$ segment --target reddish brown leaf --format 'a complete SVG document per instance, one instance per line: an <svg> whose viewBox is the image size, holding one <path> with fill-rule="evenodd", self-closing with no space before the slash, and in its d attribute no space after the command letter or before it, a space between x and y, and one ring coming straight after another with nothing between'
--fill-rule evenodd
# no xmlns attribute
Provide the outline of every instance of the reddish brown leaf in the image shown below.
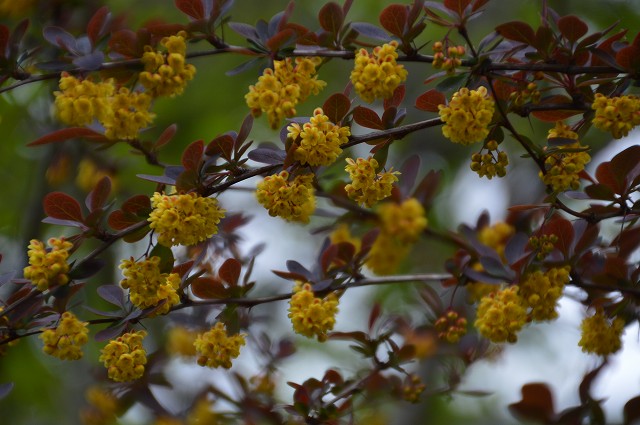
<svg viewBox="0 0 640 425"><path fill-rule="evenodd" d="M43 204L44 210L48 216L59 219L81 222L83 221L83 216L79 202L69 195L61 192L53 192L48 194L44 197Z"/></svg>
<svg viewBox="0 0 640 425"><path fill-rule="evenodd" d="M200 19L204 19L205 15L205 11L204 6L201 0L175 0L176 7L184 13L193 18L197 20Z"/></svg>
<svg viewBox="0 0 640 425"><path fill-rule="evenodd" d="M623 425L631 425L637 422L640 418L640 395L627 401L624 406L623 411Z"/></svg>
<svg viewBox="0 0 640 425"><path fill-rule="evenodd" d="M618 64L624 68L628 70L635 71L640 70L640 47L630 45L618 51L615 57Z"/></svg>
<svg viewBox="0 0 640 425"><path fill-rule="evenodd" d="M238 134L236 138L236 144L240 145L246 140L250 133L252 128L254 120L252 114L247 114L242 124Z"/></svg>
<svg viewBox="0 0 640 425"><path fill-rule="evenodd" d="M322 7L319 12L318 16L320 25L324 30L329 32L333 34L338 34L343 24L344 20L344 14L341 6L334 2L329 2Z"/></svg>
<svg viewBox="0 0 640 425"><path fill-rule="evenodd" d="M420 95L416 100L415 106L418 109L429 112L439 112L438 106L446 104L446 99L444 94L434 89L430 89L430 90Z"/></svg>
<svg viewBox="0 0 640 425"><path fill-rule="evenodd" d="M201 299L219 299L227 297L227 290L221 281L218 280L211 277L199 277L194 279L190 286L193 295Z"/></svg>
<svg viewBox="0 0 640 425"><path fill-rule="evenodd" d="M140 57L141 53L138 47L138 37L136 33L127 29L122 29L112 33L109 42L109 48L114 51L128 58Z"/></svg>
<svg viewBox="0 0 640 425"><path fill-rule="evenodd" d="M619 194L623 193L623 188L621 182L618 180L616 172L611 168L611 162L602 162L597 168L595 174L596 179L597 178L598 182L610 188L614 193Z"/></svg>
<svg viewBox="0 0 640 425"><path fill-rule="evenodd" d="M75 138L86 138L95 141L107 141L105 136L93 130L82 127L72 127L70 128L60 129L41 137L34 141L27 144L27 146L35 146L64 141Z"/></svg>
<svg viewBox="0 0 640 425"><path fill-rule="evenodd" d="M232 136L228 134L223 134L215 138L207 145L206 152L207 155L210 156L220 155L227 160L231 160L234 143L234 140Z"/></svg>
<svg viewBox="0 0 640 425"><path fill-rule="evenodd" d="M192 268L195 262L195 261L191 260L184 263L179 264L174 266L171 272L173 273L177 273L181 278L185 276Z"/></svg>
<svg viewBox="0 0 640 425"><path fill-rule="evenodd" d="M111 191L111 181L108 176L104 176L96 185L91 192L87 195L86 204L90 211L96 210L102 207L105 203Z"/></svg>
<svg viewBox="0 0 640 425"><path fill-rule="evenodd" d="M322 108L325 115L327 115L333 123L339 123L344 117L348 112L351 106L351 102L348 97L341 93L335 93L328 98L324 103Z"/></svg>
<svg viewBox="0 0 640 425"><path fill-rule="evenodd" d="M111 228L115 230L122 230L131 226L142 220L135 215L119 210L115 210L109 215L108 219L108 223Z"/></svg>
<svg viewBox="0 0 640 425"><path fill-rule="evenodd" d="M555 122L559 120L563 120L567 118L583 112L579 110L572 110L571 107L572 99L566 96L560 95L555 95L544 98L540 101L539 105L559 105L558 109L550 110L543 110L533 111L532 115L539 120L547 122ZM565 104L567 109L562 109Z"/></svg>
<svg viewBox="0 0 640 425"><path fill-rule="evenodd" d="M204 152L204 142L201 140L197 140L189 145L184 151L181 161L186 170L197 170Z"/></svg>
<svg viewBox="0 0 640 425"><path fill-rule="evenodd" d="M518 417L539 421L545 423L549 423L555 414L554 409L552 395L546 384L540 383L529 383L522 386L522 400L516 403L510 404L508 409Z"/></svg>
<svg viewBox="0 0 640 425"><path fill-rule="evenodd" d="M10 31L8 27L0 24L0 57L6 57L8 42L9 44L10 32Z"/></svg>
<svg viewBox="0 0 640 425"><path fill-rule="evenodd" d="M149 196L144 195L134 195L125 201L122 205L122 210L129 213L136 215L146 215L150 212L151 208L151 204Z"/></svg>
<svg viewBox="0 0 640 425"><path fill-rule="evenodd" d="M284 45L288 42L294 39L295 35L295 31L289 28L285 28L277 33L267 40L266 44L268 48L272 51L277 51Z"/></svg>
<svg viewBox="0 0 640 425"><path fill-rule="evenodd" d="M402 38L408 18L408 11L406 6L399 4L391 4L382 11L379 18L382 27L395 36Z"/></svg>
<svg viewBox="0 0 640 425"><path fill-rule="evenodd" d="M105 6L103 6L94 13L87 26L87 34L92 43L94 47L100 38L103 33L110 14L108 8Z"/></svg>
<svg viewBox="0 0 640 425"><path fill-rule="evenodd" d="M548 235L554 234L558 237L558 241L555 245L564 255L567 259L570 255L570 251L574 238L574 230L571 222L565 219L560 216L556 215L543 226L541 234Z"/></svg>
<svg viewBox="0 0 640 425"><path fill-rule="evenodd" d="M404 99L406 91L406 86L403 84L397 87L394 91L392 97L385 99L383 105L385 109L393 107L399 107Z"/></svg>
<svg viewBox="0 0 640 425"><path fill-rule="evenodd" d="M375 111L365 107L359 106L354 109L353 117L356 123L364 127L379 130L383 130L384 128L382 121Z"/></svg>
<svg viewBox="0 0 640 425"><path fill-rule="evenodd" d="M507 39L531 45L535 44L535 33L531 26L524 22L520 21L511 21L497 26L495 29L500 35Z"/></svg>
<svg viewBox="0 0 640 425"><path fill-rule="evenodd" d="M156 149L160 148L168 143L174 136L177 130L177 125L175 124L171 124L173 125L168 126L158 138L155 144Z"/></svg>
<svg viewBox="0 0 640 425"><path fill-rule="evenodd" d="M460 17L464 16L464 12L467 7L471 2L471 0L444 0L444 6L455 13Z"/></svg>
<svg viewBox="0 0 640 425"><path fill-rule="evenodd" d="M578 40L588 32L588 28L587 24L575 15L568 15L560 18L557 23L558 28L563 36L572 43Z"/></svg>
<svg viewBox="0 0 640 425"><path fill-rule="evenodd" d="M231 286L236 286L240 276L241 270L241 263L237 259L233 258L228 258L222 265L218 271L218 274L220 278Z"/></svg>

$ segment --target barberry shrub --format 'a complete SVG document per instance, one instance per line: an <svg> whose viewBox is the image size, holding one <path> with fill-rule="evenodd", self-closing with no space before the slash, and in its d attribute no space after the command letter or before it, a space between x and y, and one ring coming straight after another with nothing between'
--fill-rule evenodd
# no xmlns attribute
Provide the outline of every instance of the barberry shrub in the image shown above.
<svg viewBox="0 0 640 425"><path fill-rule="evenodd" d="M574 405L555 406L551 388L542 378L523 385L521 400L504 406L490 421L506 422L504 415L545 424L634 423L640 420L640 396L632 383L614 412L591 387L596 378L606 376L614 356L626 355L622 337L637 325L639 290L640 145L634 142L634 128L640 124L640 38L637 11L629 9L620 23L609 22L600 1L598 16L577 16L572 1L543 1L528 15L502 0L313 3L297 2L241 5L230 0L182 0L154 2L153 14L134 2L0 1L0 79L3 187L0 292L0 402L6 423L277 424L423 423L425 408L435 423L455 423L457 408L433 410L458 395L486 396L482 381L470 392L462 385L464 374L487 359L499 366L508 348L531 342L531 330L551 333L564 305L571 302L583 316L572 325L575 341L560 347L540 347L561 357L590 356L590 368L574 378ZM483 197L480 208L453 187L470 168L476 183L467 193ZM488 190L499 186L501 203ZM524 360L520 369L539 368ZM616 150L604 160L604 148Z"/></svg>

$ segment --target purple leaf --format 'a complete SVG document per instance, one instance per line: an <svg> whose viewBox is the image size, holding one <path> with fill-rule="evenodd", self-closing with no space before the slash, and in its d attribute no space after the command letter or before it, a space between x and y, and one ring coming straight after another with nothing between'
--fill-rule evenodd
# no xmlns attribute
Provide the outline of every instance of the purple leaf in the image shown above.
<svg viewBox="0 0 640 425"><path fill-rule="evenodd" d="M110 303L121 308L125 307L124 306L124 293L123 289L118 286L114 285L103 285L97 288L98 293L101 298Z"/></svg>

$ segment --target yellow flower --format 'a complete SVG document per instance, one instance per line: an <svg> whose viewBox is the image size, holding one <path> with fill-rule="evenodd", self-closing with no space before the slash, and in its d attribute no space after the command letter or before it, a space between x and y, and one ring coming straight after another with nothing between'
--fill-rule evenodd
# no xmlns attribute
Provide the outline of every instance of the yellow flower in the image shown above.
<svg viewBox="0 0 640 425"><path fill-rule="evenodd" d="M197 336L194 345L198 356L197 363L201 366L205 366L213 368L222 367L228 370L232 365L232 360L238 357L240 353L240 347L245 345L245 334L228 335L225 325L217 321L216 325L206 332Z"/></svg>
<svg viewBox="0 0 640 425"><path fill-rule="evenodd" d="M321 58L305 58L299 57L294 59L290 58L280 61L274 61L274 68L265 69L255 85L251 85L248 92L245 96L246 103L254 116L258 116L263 112L267 113L268 119L272 128L276 129L285 117L292 117L296 115L295 106L312 94L316 96L327 83L316 78L316 66L321 63Z"/></svg>
<svg viewBox="0 0 640 425"><path fill-rule="evenodd" d="M79 321L73 313L65 311L62 315L57 327L54 329L47 329L39 336L44 343L43 351L48 354L63 360L77 360L83 357L82 346L88 342L88 323Z"/></svg>
<svg viewBox="0 0 640 425"><path fill-rule="evenodd" d="M581 329L582 335L578 345L582 348L582 352L593 353L604 356L617 352L622 346L621 336L624 330L625 323L623 319L618 317L612 320L608 319L604 314L603 309L598 309L594 315L583 320L581 324Z"/></svg>
<svg viewBox="0 0 640 425"><path fill-rule="evenodd" d="M558 315L556 311L557 302L562 295L564 287L569 281L570 266L566 266L561 268L551 268L545 273L538 271L525 275L524 279L519 285L520 288L519 293L525 303L532 309L530 314L533 319L538 321L551 320L555 319Z"/></svg>
<svg viewBox="0 0 640 425"><path fill-rule="evenodd" d="M416 242L419 236L426 227L428 223L423 206L414 198L409 198L401 204L390 202L380 205L377 212L380 220L380 231L367 257L366 264L375 274L382 275L392 274L409 252L412 244Z"/></svg>
<svg viewBox="0 0 640 425"><path fill-rule="evenodd" d="M55 105L58 117L64 124L75 126L81 126L91 124L95 118L101 121L111 114L109 102L109 98L114 95L115 87L112 80L108 80L104 82L95 83L89 80L79 80L75 77L63 72L59 82L60 91L54 92L55 98Z"/></svg>
<svg viewBox="0 0 640 425"><path fill-rule="evenodd" d="M176 326L169 329L167 337L166 348L167 352L173 355L178 355L186 357L196 356L196 350L194 344L197 334L196 332L181 326Z"/></svg>
<svg viewBox="0 0 640 425"><path fill-rule="evenodd" d="M332 244L336 244L340 243L347 242L353 245L355 249L355 253L359 251L361 246L361 242L359 238L352 236L347 224L343 223L338 225L330 235L330 240Z"/></svg>
<svg viewBox="0 0 640 425"><path fill-rule="evenodd" d="M222 422L220 419L218 414L213 410L210 402L205 398L200 398L191 408L186 419L186 425L217 425Z"/></svg>
<svg viewBox="0 0 640 425"><path fill-rule="evenodd" d="M345 190L350 198L359 204L363 204L367 207L371 207L377 202L390 196L394 183L398 180L397 175L401 173L391 171L387 172L375 173L379 163L372 157L366 159L358 157L355 161L351 158L345 159L348 165L344 168L349 174L352 183L345 185Z"/></svg>
<svg viewBox="0 0 640 425"><path fill-rule="evenodd" d="M94 189L98 182L105 176L110 178L113 192L117 191L117 182L114 173L110 170L99 166L92 160L88 158L83 158L78 164L77 175L75 181L77 187L87 193Z"/></svg>
<svg viewBox="0 0 640 425"><path fill-rule="evenodd" d="M293 158L303 164L308 164L312 166L327 166L332 164L342 152L341 145L347 142L350 135L350 128L346 126L340 127L330 122L328 117L324 114L322 108L316 108L310 121L301 126L297 123L293 123L287 127L288 133L288 137L296 143L296 147Z"/></svg>
<svg viewBox="0 0 640 425"><path fill-rule="evenodd" d="M584 148L578 141L578 135L570 129L571 128L558 120L554 129L550 130L547 138L563 138L575 140L577 142L563 145L561 150L552 153L546 157L545 162L546 173L539 172L539 175L545 184L551 186L553 190L558 192L570 189L576 190L579 186L579 174L590 160L590 155L585 151L569 152L564 150L578 150Z"/></svg>
<svg viewBox="0 0 640 425"><path fill-rule="evenodd" d="M118 400L111 392L96 386L92 386L86 391L85 396L86 399L89 403L89 407L84 409L80 412L81 422L85 425L113 425L116 421L119 407L118 404Z"/></svg>
<svg viewBox="0 0 640 425"><path fill-rule="evenodd" d="M135 380L141 377L144 373L146 362L147 364L146 352L142 345L142 341L146 335L146 331L138 331L136 332L129 332L116 339L109 342L101 351L99 361L103 363L107 370L109 378L117 382L126 382Z"/></svg>
<svg viewBox="0 0 640 425"><path fill-rule="evenodd" d="M519 288L516 286L512 286L484 297L481 300L477 310L477 318L474 325L483 336L496 343L507 342L513 343L517 341L517 337L516 333L523 327L527 320L526 307L523 300L518 292Z"/></svg>
<svg viewBox="0 0 640 425"><path fill-rule="evenodd" d="M331 293L323 298L316 297L310 284L299 281L296 281L293 291L294 293L290 300L289 312L288 316L291 320L295 332L309 338L317 337L318 341L324 342L327 338L327 332L333 329L335 322L335 317L338 311L338 298L335 293Z"/></svg>
<svg viewBox="0 0 640 425"><path fill-rule="evenodd" d="M129 289L129 297L132 304L141 309L144 309L156 306L163 302L162 306L153 312L152 316L164 314L168 313L172 306L179 304L180 300L179 296L176 292L180 285L181 281L180 276L176 273L161 273L159 268L160 262L160 257L154 256L141 261L135 261L133 257L129 260L122 260L121 264L119 268L123 271L124 279L121 280L120 285L125 289Z"/></svg>
<svg viewBox="0 0 640 425"><path fill-rule="evenodd" d="M141 129L147 128L156 116L149 111L152 99L148 94L141 92L133 92L125 87L121 87L116 94L109 99L110 114L107 115L100 121L105 128L105 136L112 140L125 140L136 139Z"/></svg>
<svg viewBox="0 0 640 425"><path fill-rule="evenodd" d="M434 324L434 328L438 333L438 337L452 344L457 343L467 332L467 321L465 317L460 317L456 311L450 310L438 318Z"/></svg>
<svg viewBox="0 0 640 425"><path fill-rule="evenodd" d="M269 214L274 217L277 216L289 221L294 221L308 224L310 216L315 209L315 201L314 190L312 184L313 178L313 174L298 175L292 180L289 179L289 174L286 170L281 172L267 177L257 185L256 195L259 203L268 210Z"/></svg>
<svg viewBox="0 0 640 425"><path fill-rule="evenodd" d="M68 257L73 244L63 238L52 238L48 240L48 244L51 249L48 251L42 242L34 239L30 241L28 253L29 262L29 266L24 268L24 278L30 280L41 292L52 286L63 285L69 283L69 278L66 274L70 271L67 262Z"/></svg>
<svg viewBox="0 0 640 425"><path fill-rule="evenodd" d="M610 132L614 138L619 139L627 135L632 128L640 124L640 98L632 95L626 95L618 97L609 98L597 92L591 109L595 110L595 116L592 121L595 127L601 130Z"/></svg>
<svg viewBox="0 0 640 425"><path fill-rule="evenodd" d="M468 145L485 139L489 133L488 127L491 122L494 112L494 102L492 98L488 96L486 87L480 87L476 90L470 90L466 88L462 88L453 95L449 105L439 105L439 113L440 117L445 124L442 128L443 135L453 142Z"/></svg>
<svg viewBox="0 0 640 425"><path fill-rule="evenodd" d="M187 194L171 195L165 195L155 192L151 199L153 210L148 219L151 228L155 230L159 243L166 246L180 245L193 245L206 240L218 232L218 224L223 217L225 210L221 209L216 198L204 198L193 192Z"/></svg>
<svg viewBox="0 0 640 425"><path fill-rule="evenodd" d="M185 59L186 51L186 33L182 31L175 35L166 37L161 40L161 44L167 51L164 53L156 51L150 46L145 46L145 52L141 60L145 70L139 74L139 80L149 94L154 97L165 96L173 97L182 93L189 81L193 79L196 71L195 67L191 64L187 64Z"/></svg>
<svg viewBox="0 0 640 425"><path fill-rule="evenodd" d="M350 78L356 93L365 101L370 103L379 98L387 99L391 97L398 86L406 80L408 74L404 66L396 62L398 55L396 51L398 44L395 40L390 43L375 47L372 53L368 53L366 49L360 49L356 54L354 68L351 73Z"/></svg>

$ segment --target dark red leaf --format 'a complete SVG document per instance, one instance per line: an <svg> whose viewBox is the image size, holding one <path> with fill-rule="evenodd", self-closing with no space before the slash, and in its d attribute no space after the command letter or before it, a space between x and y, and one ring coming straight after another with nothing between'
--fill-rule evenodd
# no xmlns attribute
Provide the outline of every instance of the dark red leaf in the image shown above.
<svg viewBox="0 0 640 425"><path fill-rule="evenodd" d="M640 395L627 401L624 406L623 411L623 425L630 425L637 424L637 422L640 418Z"/></svg>
<svg viewBox="0 0 640 425"><path fill-rule="evenodd" d="M285 28L277 33L267 40L266 44L268 48L272 51L277 51L283 46L294 39L296 34L295 31L289 28Z"/></svg>
<svg viewBox="0 0 640 425"><path fill-rule="evenodd" d="M175 4L178 9L187 15L197 20L204 19L205 15L205 11L204 6L201 0L175 0Z"/></svg>
<svg viewBox="0 0 640 425"><path fill-rule="evenodd" d="M142 220L133 214L127 213L121 210L115 210L109 215L108 219L108 223L111 228L115 230L122 230L136 224Z"/></svg>
<svg viewBox="0 0 640 425"><path fill-rule="evenodd" d="M614 156L611 160L611 168L615 174L617 181L622 183L626 191L629 187L640 174L640 145L633 145Z"/></svg>
<svg viewBox="0 0 640 425"><path fill-rule="evenodd" d="M203 299L219 299L227 297L227 289L220 280L210 277L199 277L194 279L190 286L192 293L197 297Z"/></svg>
<svg viewBox="0 0 640 425"><path fill-rule="evenodd" d="M495 29L500 35L507 39L531 45L535 44L535 35L534 31L530 25L521 21L511 21L497 26Z"/></svg>
<svg viewBox="0 0 640 425"><path fill-rule="evenodd" d="M555 414L552 395L547 385L542 383L527 383L522 388L522 400L518 402L509 405L509 410L516 416L531 420L539 421L545 423L549 423Z"/></svg>
<svg viewBox="0 0 640 425"><path fill-rule="evenodd" d="M397 87L394 91L392 97L385 99L383 105L385 109L389 108L394 107L398 108L401 104L404 99L406 91L406 86L403 84Z"/></svg>
<svg viewBox="0 0 640 425"><path fill-rule="evenodd" d="M83 216L80 203L71 196L61 192L53 192L48 194L44 197L43 204L44 209L47 215L54 218L82 222L83 220Z"/></svg>
<svg viewBox="0 0 640 425"><path fill-rule="evenodd" d="M566 258L570 257L570 251L573 244L574 236L574 230L571 222L565 219L560 216L556 215L543 226L541 234L546 235L555 234L558 238L558 242L554 245Z"/></svg>
<svg viewBox="0 0 640 425"><path fill-rule="evenodd" d="M86 138L93 141L102 142L108 141L104 135L88 128L80 127L72 127L70 128L60 129L41 137L34 141L27 144L27 146L35 146L64 141L75 138Z"/></svg>
<svg viewBox="0 0 640 425"><path fill-rule="evenodd" d="M168 143L173 138L176 133L177 129L177 125L175 124L171 124L173 125L168 126L158 138L155 144L156 149L160 148Z"/></svg>
<svg viewBox="0 0 640 425"><path fill-rule="evenodd" d="M234 140L232 136L228 134L223 134L215 138L207 145L206 152L207 156L212 156L219 155L228 160L232 160L232 153L234 144Z"/></svg>
<svg viewBox="0 0 640 425"><path fill-rule="evenodd" d="M471 2L471 0L444 0L444 6L448 9L452 11L461 17L464 17L464 12L467 7Z"/></svg>
<svg viewBox="0 0 640 425"><path fill-rule="evenodd" d="M328 98L324 103L322 107L324 114L328 116L330 120L334 123L339 123L344 117L348 112L351 106L351 102L348 97L341 93L335 93Z"/></svg>
<svg viewBox="0 0 640 425"><path fill-rule="evenodd" d="M240 276L241 270L241 263L237 259L233 258L229 258L223 263L218 271L218 274L220 278L231 286L236 286L238 282Z"/></svg>
<svg viewBox="0 0 640 425"><path fill-rule="evenodd" d="M539 105L560 105L557 110L542 110L532 111L532 115L539 120L546 122L555 122L585 112L579 110L571 109L572 105L572 99L566 96L560 95L554 95L543 98L539 103ZM561 109L562 105L566 105L566 109Z"/></svg>
<svg viewBox="0 0 640 425"><path fill-rule="evenodd" d="M139 48L138 35L133 31L126 29L122 29L112 33L109 39L109 48L113 51L118 53L128 58L140 57L142 53Z"/></svg>
<svg viewBox="0 0 640 425"><path fill-rule="evenodd" d="M341 6L334 2L329 2L322 7L319 12L318 16L320 25L324 30L329 32L333 34L338 34L343 24L344 20L344 16L343 11Z"/></svg>
<svg viewBox="0 0 640 425"><path fill-rule="evenodd" d="M184 151L181 161L186 170L197 170L202 158L204 151L204 142L201 140L197 140L189 145Z"/></svg>
<svg viewBox="0 0 640 425"><path fill-rule="evenodd" d="M92 190L87 196L85 204L90 211L93 211L103 207L111 191L111 181L108 176L104 176L96 185Z"/></svg>
<svg viewBox="0 0 640 425"><path fill-rule="evenodd" d="M236 138L236 144L240 145L246 140L250 133L252 128L254 119L252 115L248 114L243 121L239 132Z"/></svg>
<svg viewBox="0 0 640 425"><path fill-rule="evenodd" d="M588 28L587 24L575 15L568 15L560 18L557 23L558 28L563 36L568 40L573 43L579 39L583 36L588 32Z"/></svg>
<svg viewBox="0 0 640 425"><path fill-rule="evenodd" d="M383 130L384 128L382 121L375 111L371 109L361 106L359 106L354 109L353 117L355 122L363 127L372 129Z"/></svg>
<svg viewBox="0 0 640 425"><path fill-rule="evenodd" d="M125 201L122 205L121 209L126 212L136 215L142 216L146 216L151 210L151 205L150 198L145 195L134 195Z"/></svg>
<svg viewBox="0 0 640 425"><path fill-rule="evenodd" d="M87 26L87 34L92 43L94 47L98 41L105 32L105 28L110 16L109 9L105 6L103 6L94 13Z"/></svg>
<svg viewBox="0 0 640 425"><path fill-rule="evenodd" d="M613 169L610 162L603 162L597 167L596 171L595 176L598 182L610 188L613 192L617 194L622 194L623 190L622 182L618 180L616 173Z"/></svg>
<svg viewBox="0 0 640 425"><path fill-rule="evenodd" d="M368 328L369 332L371 332L375 323L380 316L382 310L380 305L377 301L373 306L370 313L368 321Z"/></svg>
<svg viewBox="0 0 640 425"><path fill-rule="evenodd" d="M438 106L446 104L446 98L444 94L434 89L430 89L430 90L420 95L416 100L415 106L418 109L429 112L438 112L439 110Z"/></svg>
<svg viewBox="0 0 640 425"><path fill-rule="evenodd" d="M337 257L338 251L338 246L331 244L324 250L322 254L320 263L323 271L328 271Z"/></svg>
<svg viewBox="0 0 640 425"><path fill-rule="evenodd" d="M615 57L617 63L625 69L635 71L640 69L640 47L632 45L630 45L618 51Z"/></svg>
<svg viewBox="0 0 640 425"><path fill-rule="evenodd" d="M408 18L408 13L407 6L399 4L391 4L382 11L379 18L382 27L392 34L400 38L402 38Z"/></svg>
<svg viewBox="0 0 640 425"><path fill-rule="evenodd" d="M4 58L5 56L6 58L8 44L9 44L10 35L10 31L8 27L4 25L0 24L0 57Z"/></svg>

